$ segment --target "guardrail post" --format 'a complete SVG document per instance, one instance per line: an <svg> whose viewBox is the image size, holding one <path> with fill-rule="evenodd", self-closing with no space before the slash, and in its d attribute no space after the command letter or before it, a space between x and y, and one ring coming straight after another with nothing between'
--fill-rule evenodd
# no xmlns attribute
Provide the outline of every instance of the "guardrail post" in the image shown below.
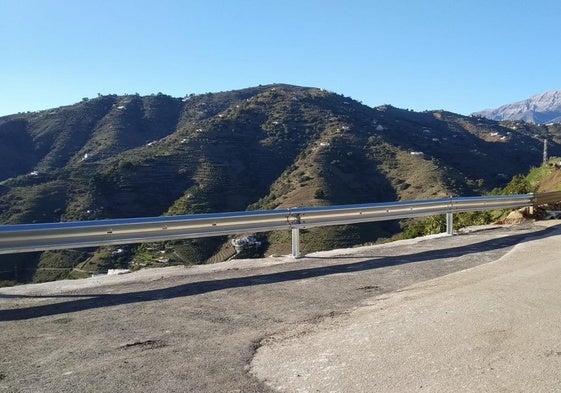
<svg viewBox="0 0 561 393"><path fill-rule="evenodd" d="M301 257L300 250L300 242L299 229L297 228L293 228L292 231L292 257L295 258L299 258Z"/></svg>
<svg viewBox="0 0 561 393"><path fill-rule="evenodd" d="M446 214L446 233L449 235L453 235L453 213L449 212L447 213Z"/></svg>

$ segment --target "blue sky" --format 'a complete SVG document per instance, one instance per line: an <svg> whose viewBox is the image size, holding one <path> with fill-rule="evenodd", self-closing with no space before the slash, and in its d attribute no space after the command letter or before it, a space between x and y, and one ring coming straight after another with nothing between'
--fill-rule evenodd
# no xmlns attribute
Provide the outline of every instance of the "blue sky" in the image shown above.
<svg viewBox="0 0 561 393"><path fill-rule="evenodd" d="M163 93L178 97L186 94L223 91L278 82L324 88L353 98L371 106L386 104L417 110L443 109L463 114L524 99L532 95L561 88L560 74L559 21L561 1L479 0L277 0L174 0L0 0L0 115L51 108L74 103L97 94Z"/></svg>

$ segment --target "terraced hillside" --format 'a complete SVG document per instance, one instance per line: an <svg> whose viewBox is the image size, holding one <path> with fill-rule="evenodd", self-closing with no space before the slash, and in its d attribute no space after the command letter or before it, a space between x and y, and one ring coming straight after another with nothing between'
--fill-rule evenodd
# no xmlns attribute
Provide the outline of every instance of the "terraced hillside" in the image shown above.
<svg viewBox="0 0 561 393"><path fill-rule="evenodd" d="M480 194L505 184L515 175L541 163L543 139L549 139L549 154L559 155L560 125L535 125L522 122L500 122L439 111L418 113L387 106L371 108L347 97L320 89L277 84L235 91L173 98L162 94L147 96L101 96L61 108L0 118L0 222L6 224L185 214L285 207L340 204L434 198L455 194L468 195ZM10 281L41 280L86 274L113 267L213 262L233 255L227 238L222 238L89 250L40 253L0 257L1 278ZM305 251L364 243L395 234L401 229L397 223L377 223L310 230L303 234ZM259 234L260 247L248 253L259 254L288 251L290 237L284 233Z"/></svg>

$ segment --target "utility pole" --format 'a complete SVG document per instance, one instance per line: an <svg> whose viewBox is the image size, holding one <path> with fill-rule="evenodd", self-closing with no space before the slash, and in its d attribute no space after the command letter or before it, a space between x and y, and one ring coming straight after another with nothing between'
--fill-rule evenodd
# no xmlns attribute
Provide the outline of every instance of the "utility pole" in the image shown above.
<svg viewBox="0 0 561 393"><path fill-rule="evenodd" d="M543 165L546 165L547 163L548 158L547 147L547 139L544 139L543 156Z"/></svg>

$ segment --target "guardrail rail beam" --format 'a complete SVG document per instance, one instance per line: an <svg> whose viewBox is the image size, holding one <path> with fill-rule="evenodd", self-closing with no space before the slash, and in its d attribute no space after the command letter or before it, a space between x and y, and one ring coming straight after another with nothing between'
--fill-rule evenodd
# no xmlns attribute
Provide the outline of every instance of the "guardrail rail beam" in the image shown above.
<svg viewBox="0 0 561 393"><path fill-rule="evenodd" d="M299 230L316 227L402 219L443 214L447 214L447 233L452 234L453 213L460 212L513 208L561 201L561 191L551 193L480 197L465 197L428 200L391 202L350 205L313 207L262 211L252 211L161 217L140 218L36 224L0 225L0 254L126 244L263 232L292 229L292 256L300 257L299 238Z"/></svg>

